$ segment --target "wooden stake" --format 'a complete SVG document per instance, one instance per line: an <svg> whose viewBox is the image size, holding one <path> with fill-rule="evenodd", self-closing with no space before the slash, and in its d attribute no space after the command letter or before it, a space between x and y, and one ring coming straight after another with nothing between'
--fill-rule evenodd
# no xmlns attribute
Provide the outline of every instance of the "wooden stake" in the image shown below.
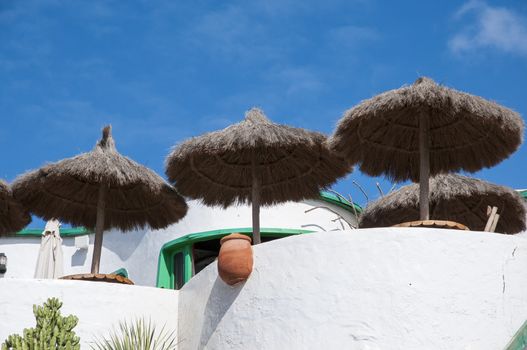
<svg viewBox="0 0 527 350"><path fill-rule="evenodd" d="M500 218L500 214L495 213L497 214L494 217L493 223L491 227L489 232L495 232L498 222Z"/></svg>
<svg viewBox="0 0 527 350"><path fill-rule="evenodd" d="M484 229L485 232L492 232L491 229L494 223L495 217L497 214L497 210L499 209L495 206L493 206L489 213L489 207L487 210L488 220Z"/></svg>
<svg viewBox="0 0 527 350"><path fill-rule="evenodd" d="M420 166L420 179L419 177L420 185L420 220L429 220L429 188L430 166L429 133L429 119L427 115L423 113L420 117L419 124L419 144Z"/></svg>
<svg viewBox="0 0 527 350"><path fill-rule="evenodd" d="M94 249L92 259L91 273L95 274L99 273L99 269L102 247L104 226L105 214L105 198L107 190L106 186L101 184L99 188L98 195L95 235Z"/></svg>
<svg viewBox="0 0 527 350"><path fill-rule="evenodd" d="M252 203L252 214L253 236L253 245L259 244L261 243L260 226L260 184L258 170L256 164L255 158L253 156L252 165L252 195L251 199Z"/></svg>

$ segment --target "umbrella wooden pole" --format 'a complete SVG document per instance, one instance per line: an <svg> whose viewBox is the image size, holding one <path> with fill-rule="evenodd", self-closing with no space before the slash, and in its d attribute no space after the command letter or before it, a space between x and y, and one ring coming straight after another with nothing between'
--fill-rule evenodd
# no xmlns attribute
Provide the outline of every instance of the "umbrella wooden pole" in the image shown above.
<svg viewBox="0 0 527 350"><path fill-rule="evenodd" d="M428 116L422 114L419 123L419 139L420 171L420 195L419 199L420 207L420 220L429 220L429 188L430 166L430 156L429 143L430 129Z"/></svg>
<svg viewBox="0 0 527 350"><path fill-rule="evenodd" d="M255 162L253 160L252 167L252 195L251 199L252 205L252 215L253 237L253 244L255 245L261 243L260 226L260 183Z"/></svg>
<svg viewBox="0 0 527 350"><path fill-rule="evenodd" d="M95 235L94 249L93 253L91 271L92 274L99 274L99 268L102 248L105 213L105 204L106 190L106 186L102 185L99 188L98 195L96 220Z"/></svg>

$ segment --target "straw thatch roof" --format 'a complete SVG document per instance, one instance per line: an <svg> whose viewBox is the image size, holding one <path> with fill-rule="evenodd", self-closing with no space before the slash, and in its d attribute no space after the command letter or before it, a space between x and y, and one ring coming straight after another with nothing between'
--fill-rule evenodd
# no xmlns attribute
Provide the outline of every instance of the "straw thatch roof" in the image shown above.
<svg viewBox="0 0 527 350"><path fill-rule="evenodd" d="M13 197L12 192L8 185L4 181L0 180L0 235L13 234L26 226L31 222L31 218L27 210L17 201Z"/></svg>
<svg viewBox="0 0 527 350"><path fill-rule="evenodd" d="M106 127L103 131L103 137L92 151L54 163L48 164L37 170L31 171L17 178L12 186L14 195L33 213L47 220L53 218L76 225L94 228L96 221L96 211L99 187L103 185L107 187L104 229L116 228L125 231L149 226L154 229L163 228L177 221L187 213L187 206L183 198L155 172L118 153L111 135L111 127Z"/></svg>
<svg viewBox="0 0 527 350"><path fill-rule="evenodd" d="M201 198L206 205L220 205L225 207L235 203L251 203L252 173L252 164L255 163L261 186L261 205L269 205L290 200L294 201L318 197L320 189L329 186L339 178L351 171L351 167L347 162L333 154L326 146L326 138L323 134L302 129L272 123L259 109L252 109L246 113L245 120L221 130L190 139L176 146L168 156L166 162L166 173L169 179L183 195L193 198Z"/></svg>
<svg viewBox="0 0 527 350"><path fill-rule="evenodd" d="M511 234L526 230L526 208L523 198L515 191L506 187L493 184L480 180L459 175L438 175L430 180L430 218L438 220L450 220L466 225L472 230L483 231L487 220L487 206L496 206L500 215L496 232ZM419 184L412 184L387 195L374 202L370 203L363 212L360 218L359 226L364 228L373 227L384 227L419 219Z"/></svg>
<svg viewBox="0 0 527 350"><path fill-rule="evenodd" d="M415 182L419 179L419 121L420 117L429 118L430 128L430 175L461 170L473 172L485 167L494 166L515 151L522 142L524 124L520 114L480 97L461 92L439 85L427 78L419 78L414 84L383 93L363 102L347 111L339 122L334 135L330 140L330 146L354 164L359 162L361 171L372 176L386 175L397 182L410 179Z"/></svg>

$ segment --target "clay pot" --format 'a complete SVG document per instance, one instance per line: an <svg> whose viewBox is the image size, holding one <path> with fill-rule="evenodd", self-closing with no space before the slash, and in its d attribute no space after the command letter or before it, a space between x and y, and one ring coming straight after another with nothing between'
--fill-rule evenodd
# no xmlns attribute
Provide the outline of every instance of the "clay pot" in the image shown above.
<svg viewBox="0 0 527 350"><path fill-rule="evenodd" d="M219 275L224 282L230 285L234 285L246 281L252 272L253 264L253 255L251 243L251 238L241 234L236 233L223 237L220 241L221 246L218 258L218 271Z"/></svg>

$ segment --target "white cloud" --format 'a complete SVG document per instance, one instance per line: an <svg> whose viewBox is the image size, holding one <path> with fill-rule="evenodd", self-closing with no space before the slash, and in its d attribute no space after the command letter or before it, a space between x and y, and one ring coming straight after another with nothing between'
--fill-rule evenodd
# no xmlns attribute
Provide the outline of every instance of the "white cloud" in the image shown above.
<svg viewBox="0 0 527 350"><path fill-rule="evenodd" d="M375 41L381 39L379 34L374 28L368 27L364 27L351 25L348 25L335 28L330 32L330 40L334 45L342 46L347 49L354 48L358 48L358 45L365 42L370 42Z"/></svg>
<svg viewBox="0 0 527 350"><path fill-rule="evenodd" d="M314 0L309 1L299 0L256 0L249 2L255 12L262 14L273 16L290 16L293 14L320 13L332 8L338 8L344 6L369 6L372 0Z"/></svg>
<svg viewBox="0 0 527 350"><path fill-rule="evenodd" d="M527 19L509 9L502 7L494 7L477 0L473 0L468 2L457 11L454 18L458 20L469 18L473 22L465 26L449 40L448 45L451 52L458 54L466 53L481 49L497 49L509 53L527 56Z"/></svg>
<svg viewBox="0 0 527 350"><path fill-rule="evenodd" d="M232 4L216 10L202 13L190 27L186 28L184 38L188 42L199 49L226 60L235 60L240 63L249 62L253 64L257 62L266 62L283 58L295 36L292 32L283 37L275 35L269 17L258 15L251 6L243 6Z"/></svg>
<svg viewBox="0 0 527 350"><path fill-rule="evenodd" d="M295 95L300 96L319 91L325 87L323 82L319 76L317 70L304 67L296 66L294 67L291 66L271 71L268 78L272 81L283 86L283 91L285 91L287 96Z"/></svg>
<svg viewBox="0 0 527 350"><path fill-rule="evenodd" d="M377 40L380 36L374 28L346 25L332 28L328 31L324 27L317 35L311 32L313 25L304 25L324 16L331 16L336 8L342 7L342 11L348 11L359 4L367 4L368 0L330 0L331 6L325 1L320 0L308 2L297 0L259 0L250 2L234 1L213 10L206 10L199 14L184 31L184 40L193 46L217 56L239 62L269 62L274 63L285 60L294 52L300 49L308 48L318 40L322 40L319 35L327 39L327 45L339 46L345 49L354 48L360 43Z"/></svg>
<svg viewBox="0 0 527 350"><path fill-rule="evenodd" d="M195 40L197 45L204 45L216 53L221 53L227 55L243 55L247 51L260 51L257 42L261 40L263 28L258 22L252 20L246 12L242 8L235 6L228 6L228 7L217 11L204 14L193 29L195 35L191 38Z"/></svg>

